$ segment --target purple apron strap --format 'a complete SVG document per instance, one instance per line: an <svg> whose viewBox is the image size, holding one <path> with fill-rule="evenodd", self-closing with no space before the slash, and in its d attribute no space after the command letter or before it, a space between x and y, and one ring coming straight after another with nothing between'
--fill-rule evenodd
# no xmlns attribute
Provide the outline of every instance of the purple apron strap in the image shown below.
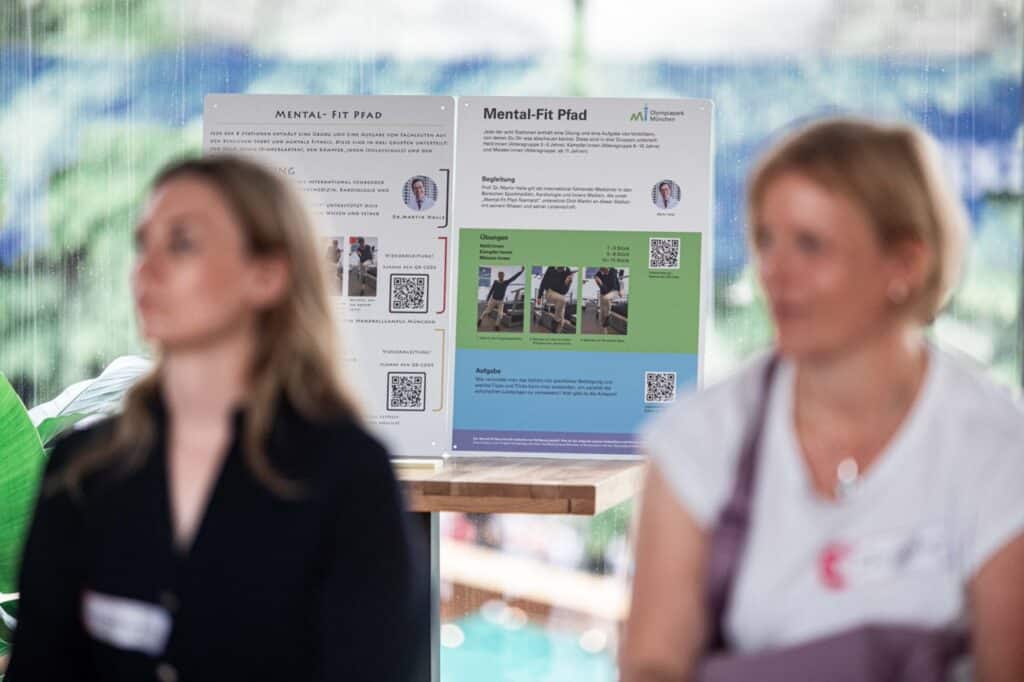
<svg viewBox="0 0 1024 682"><path fill-rule="evenodd" d="M732 491L716 522L711 534L707 569L705 597L710 637L708 641L708 651L720 651L727 648L724 632L724 620L729 607L733 585L746 543L753 500L753 493L757 471L758 452L766 418L770 389L779 361L778 356L773 354L764 369L758 399L752 419L745 434Z"/></svg>

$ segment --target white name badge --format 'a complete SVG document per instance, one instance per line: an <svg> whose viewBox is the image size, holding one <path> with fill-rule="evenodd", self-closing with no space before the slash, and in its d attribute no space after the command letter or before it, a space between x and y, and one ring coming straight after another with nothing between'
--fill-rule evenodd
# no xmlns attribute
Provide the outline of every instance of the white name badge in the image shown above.
<svg viewBox="0 0 1024 682"><path fill-rule="evenodd" d="M163 653L172 625L172 618L167 610L155 604L86 590L82 600L82 614L85 630L96 640L120 649L140 652L155 656Z"/></svg>

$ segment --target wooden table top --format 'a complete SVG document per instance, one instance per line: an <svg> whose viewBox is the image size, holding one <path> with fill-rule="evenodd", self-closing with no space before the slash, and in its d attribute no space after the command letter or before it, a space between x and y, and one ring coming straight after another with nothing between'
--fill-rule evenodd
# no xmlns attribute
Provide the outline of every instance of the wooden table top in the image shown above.
<svg viewBox="0 0 1024 682"><path fill-rule="evenodd" d="M455 511L459 512L596 515L636 495L641 490L646 464L641 460L582 460L566 459L449 457L440 469L396 466L396 473L403 486L409 511L422 512Z"/></svg>

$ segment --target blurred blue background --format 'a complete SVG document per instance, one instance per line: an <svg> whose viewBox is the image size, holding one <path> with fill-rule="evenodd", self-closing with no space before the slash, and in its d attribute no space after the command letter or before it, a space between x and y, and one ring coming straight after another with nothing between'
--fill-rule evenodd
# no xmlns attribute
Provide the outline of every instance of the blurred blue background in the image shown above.
<svg viewBox="0 0 1024 682"><path fill-rule="evenodd" d="M149 179L165 160L200 149L202 101L207 93L558 95L634 97L705 97L715 100L715 317L708 335L708 378L718 377L770 340L770 331L745 254L743 191L751 161L777 134L810 117L840 113L916 121L939 139L950 172L974 220L974 238L967 276L949 311L934 326L939 341L969 353L1009 386L1021 381L1022 175L1022 14L1019 0L723 0L717 3L593 0L532 2L439 0L356 2L325 0L3 0L0 4L0 366L29 406L54 397L66 385L95 374L119 354L145 351L137 340L127 287L134 216ZM623 614L629 506L591 520L445 517L443 524L450 539L446 602L445 679L612 680L618 621ZM604 579L601 609L536 597L520 603L484 578L478 555L459 553L466 546L534 562L538 570ZM527 620L486 617L513 609Z"/></svg>

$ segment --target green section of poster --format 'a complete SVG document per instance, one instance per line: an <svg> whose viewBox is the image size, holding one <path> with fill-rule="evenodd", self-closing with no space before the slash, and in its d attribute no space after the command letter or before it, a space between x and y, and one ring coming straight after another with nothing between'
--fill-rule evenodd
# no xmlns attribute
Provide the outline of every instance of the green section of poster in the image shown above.
<svg viewBox="0 0 1024 682"><path fill-rule="evenodd" d="M458 349L586 351L644 353L698 353L699 325L701 234L688 232L482 229L461 229L459 242L456 345Z"/></svg>

